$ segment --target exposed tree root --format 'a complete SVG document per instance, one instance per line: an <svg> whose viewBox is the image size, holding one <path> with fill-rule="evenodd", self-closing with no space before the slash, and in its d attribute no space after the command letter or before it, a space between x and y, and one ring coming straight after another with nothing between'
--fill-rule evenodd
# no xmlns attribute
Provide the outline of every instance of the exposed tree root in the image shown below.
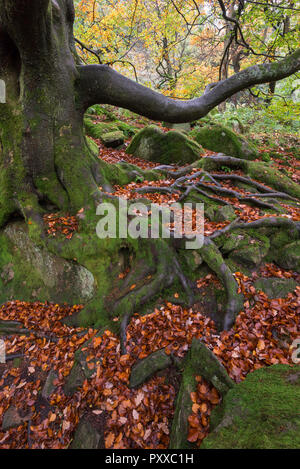
<svg viewBox="0 0 300 469"><path fill-rule="evenodd" d="M165 244L159 249L159 253L155 246L152 251L156 257L157 264L156 273L147 277L151 277L151 281L145 281L145 273L139 278L134 279L138 282L142 280L143 284L140 288L135 289L124 296L114 305L113 310L114 314L122 314L123 311L127 311L123 316L120 328L121 351L124 355L126 352L126 342L127 340L126 331L132 315L146 303L162 291L170 287L177 278L180 283L187 296L187 304L191 306L194 301L194 296L189 279L184 274L174 251ZM130 284L133 279L130 275Z"/></svg>
<svg viewBox="0 0 300 469"><path fill-rule="evenodd" d="M210 236L210 239L215 239L219 237L225 233L227 233L236 229L243 229L248 230L246 229L261 228L280 228L285 227L290 229L292 233L297 238L300 234L300 223L287 218L281 217L269 217L267 218L262 218L249 223L244 223L236 220L222 230L217 231Z"/></svg>
<svg viewBox="0 0 300 469"><path fill-rule="evenodd" d="M228 197L232 197L237 199L242 202L247 202L252 205L259 206L257 207L271 209L275 211L279 210L273 205L248 196L242 196L239 192L229 189L221 187L208 185L204 183L198 182L195 186L214 192L214 193Z"/></svg>
<svg viewBox="0 0 300 469"><path fill-rule="evenodd" d="M266 187L262 184L259 183L248 177L248 178L238 175L228 175L212 174L213 178L217 180L228 180L241 182L254 187L260 190L263 193L249 194L250 197L254 196L265 197L271 196L284 198L290 200L298 201L299 200L283 192L274 192L273 189Z"/></svg>
<svg viewBox="0 0 300 469"><path fill-rule="evenodd" d="M208 171L219 169L225 166L229 168L242 170L253 182L253 179L257 179L279 191L294 197L300 198L300 189L298 184L294 182L288 177L284 175L279 171L261 162L251 161L246 160L224 155L218 155L213 157L206 157L199 161L199 164ZM262 184L259 189L262 190ZM215 174L212 176L216 178Z"/></svg>
<svg viewBox="0 0 300 469"><path fill-rule="evenodd" d="M179 191L174 189L170 187L161 187L145 186L143 187L134 189L134 192L145 194L146 193L154 193L171 194L179 193Z"/></svg>
<svg viewBox="0 0 300 469"><path fill-rule="evenodd" d="M225 308L225 313L223 321L223 330L229 330L235 322L235 319L243 307L243 296L238 293L238 285L231 271L224 261L224 260L220 252L214 243L209 238L205 238L204 244L200 251L201 255L206 263L218 277L224 286L227 294L227 304Z"/></svg>
<svg viewBox="0 0 300 469"><path fill-rule="evenodd" d="M192 404L191 393L196 391L196 385L195 376L198 375L202 377L208 382L212 384L219 392L223 396L234 386L234 382L231 380L222 364L218 360L216 356L206 347L204 343L198 340L194 339L190 349L185 359L180 389L178 394L171 432L169 449L189 449L190 445L187 440L188 436L188 419L192 412Z"/></svg>

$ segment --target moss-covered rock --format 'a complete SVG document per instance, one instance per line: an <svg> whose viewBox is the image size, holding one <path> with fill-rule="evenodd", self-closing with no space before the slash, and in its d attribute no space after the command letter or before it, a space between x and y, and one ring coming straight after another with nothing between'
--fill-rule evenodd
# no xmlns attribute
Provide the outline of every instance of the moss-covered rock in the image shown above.
<svg viewBox="0 0 300 469"><path fill-rule="evenodd" d="M201 448L206 449L294 449L300 447L300 416L297 410L297 404L300 400L300 366L275 365L270 367L260 369L249 374L244 382L239 383L227 393L222 404L212 411L210 426L212 432L203 442Z"/></svg>
<svg viewBox="0 0 300 469"><path fill-rule="evenodd" d="M292 196L300 199L300 188L299 184L295 182L289 177L285 175L275 167L266 164L258 161L252 161L248 162L246 171L249 176L254 179L258 181L263 182L275 189L286 193Z"/></svg>
<svg viewBox="0 0 300 469"><path fill-rule="evenodd" d="M130 387L133 388L139 386L156 372L164 369L172 364L172 358L166 354L164 349L155 352L150 355L133 366L131 373L130 380Z"/></svg>
<svg viewBox="0 0 300 469"><path fill-rule="evenodd" d="M283 268L293 270L300 273L300 240L299 240L285 246L275 254L275 260L278 265Z"/></svg>
<svg viewBox="0 0 300 469"><path fill-rule="evenodd" d="M87 135L94 138L98 139L102 139L105 134L118 131L122 132L122 138L128 138L134 136L140 130L131 125L121 121L115 120L113 122L109 121L101 122L94 123L93 120L88 117L85 117L84 122L85 130Z"/></svg>
<svg viewBox="0 0 300 469"><path fill-rule="evenodd" d="M101 139L101 137L105 134L118 131L120 130L115 122L103 122L95 123L90 119L85 117L84 122L85 130L87 135L93 138L97 139Z"/></svg>
<svg viewBox="0 0 300 469"><path fill-rule="evenodd" d="M259 154L255 146L244 138L237 134L233 131L223 126L215 124L217 125L206 126L201 128L197 127L189 134L195 141L205 148L212 151L221 152L227 155L248 160L252 160L258 158Z"/></svg>
<svg viewBox="0 0 300 469"><path fill-rule="evenodd" d="M131 125L121 121L117 121L116 124L119 130L123 132L124 136L127 138L131 137L135 135L141 130Z"/></svg>
<svg viewBox="0 0 300 469"><path fill-rule="evenodd" d="M215 222L232 221L236 219L236 215L234 210L232 206L229 205L219 206L211 204L205 210L205 214L209 219L211 221Z"/></svg>
<svg viewBox="0 0 300 469"><path fill-rule="evenodd" d="M104 441L106 423L107 415L105 412L97 411L97 415L95 412L89 412L84 415L81 419L76 429L73 440L70 446L70 449L105 449L105 439Z"/></svg>
<svg viewBox="0 0 300 469"><path fill-rule="evenodd" d="M2 431L6 431L12 428L14 428L18 427L29 420L30 420L30 416L28 413L25 415L21 416L18 410L15 406L12 406L4 413L2 423Z"/></svg>
<svg viewBox="0 0 300 469"><path fill-rule="evenodd" d="M100 361L96 359L89 360L89 363L87 360L89 354L87 348L92 339L88 339L75 353L74 359L75 358L73 366L70 373L66 379L64 387L64 391L66 395L70 396L74 394L79 387L81 387L86 379L90 379L95 372L96 366L100 364ZM105 329L101 329L96 335L95 337L101 337Z"/></svg>
<svg viewBox="0 0 300 469"><path fill-rule="evenodd" d="M176 124L171 124L166 127L168 127L175 130L186 133L189 133L191 130L191 124L189 123L180 123L178 124L174 123Z"/></svg>
<svg viewBox="0 0 300 469"><path fill-rule="evenodd" d="M297 283L292 279L279 278L275 277L271 277L269 278L262 278L257 280L254 284L255 288L262 291L267 294L270 299L279 298L284 298L290 293L294 291L297 285Z"/></svg>
<svg viewBox="0 0 300 469"><path fill-rule="evenodd" d="M193 446L187 441L189 424L188 419L192 412L192 405L191 392L196 391L196 385L195 376L200 375L206 380L214 385L223 396L234 386L234 382L230 379L223 365L219 362L217 358L201 341L194 339L191 346L184 363L184 369L180 388L176 402L176 407L173 420L170 441L170 449L189 449Z"/></svg>
<svg viewBox="0 0 300 469"><path fill-rule="evenodd" d="M36 245L30 238L25 223L16 222L7 226L0 234L0 303L15 299L30 301L38 299L42 301L65 302L72 304L85 303L93 297L95 290L95 284L93 275L87 269L73 261L68 261L51 253L45 249Z"/></svg>
<svg viewBox="0 0 300 469"><path fill-rule="evenodd" d="M206 347L205 344L198 340L193 339L191 350L191 362L193 366L195 373L202 376L205 380L209 382L217 389L220 394L224 396L234 385L234 383L228 375L225 369L218 359L211 350Z"/></svg>
<svg viewBox="0 0 300 469"><path fill-rule="evenodd" d="M80 363L76 362L75 362L72 368L70 373L67 378L64 387L64 393L68 396L72 396L77 390L79 388L82 386L86 378L85 374Z"/></svg>
<svg viewBox="0 0 300 469"><path fill-rule="evenodd" d="M235 263L242 265L250 269L254 269L261 264L268 254L270 246L270 242L268 238L264 236L259 236L259 232L256 237L245 234L237 235L233 233L223 247L222 250L228 251L232 245L233 248L234 242L236 247L231 251L229 255L229 259ZM230 247L230 242L232 244Z"/></svg>
<svg viewBox="0 0 300 469"><path fill-rule="evenodd" d="M174 130L169 132L165 133L159 128L155 126L148 126L141 130L133 139L127 150L128 153L143 159L156 162L169 164L174 163L191 163L197 160L203 153L201 146L180 132Z"/></svg>
<svg viewBox="0 0 300 469"><path fill-rule="evenodd" d="M116 148L120 146L124 143L124 136L123 132L119 131L116 131L105 133L101 136L101 140L106 147L112 148Z"/></svg>
<svg viewBox="0 0 300 469"><path fill-rule="evenodd" d="M182 380L180 388L176 401L176 406L172 425L169 449L191 449L193 448L192 444L187 441L189 425L188 418L192 413L192 406L191 393L196 391L197 386L195 379L195 373L193 367L189 365L188 360L182 376ZM188 355L187 360L190 359Z"/></svg>
<svg viewBox="0 0 300 469"><path fill-rule="evenodd" d="M288 194L299 199L300 199L300 187L298 183L293 181L291 178L285 175L275 167L259 161L248 161L239 157L237 158L232 157L227 166L221 159L215 158L203 158L193 164L195 168L201 168L207 171L214 171L220 169L228 168L229 171L239 169L243 171L245 175L249 176L253 179L266 184L274 189Z"/></svg>
<svg viewBox="0 0 300 469"><path fill-rule="evenodd" d="M43 387L41 394L44 399L49 399L49 398L54 391L56 387L55 382L58 378L58 377L57 373L53 370L50 370Z"/></svg>

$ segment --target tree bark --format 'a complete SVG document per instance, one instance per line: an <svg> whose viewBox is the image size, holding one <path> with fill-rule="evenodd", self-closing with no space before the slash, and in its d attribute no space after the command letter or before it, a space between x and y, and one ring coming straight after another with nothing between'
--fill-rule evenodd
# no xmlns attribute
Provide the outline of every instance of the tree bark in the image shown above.
<svg viewBox="0 0 300 469"><path fill-rule="evenodd" d="M72 0L38 0L32 1L30 7L26 0L2 0L0 4L0 33L1 37L0 54L0 78L6 82L7 101L0 109L1 126L0 131L1 150L0 157L0 225L4 223L8 216L15 211L23 214L25 218L38 217L40 212L39 203L50 202L60 209L78 209L91 201L91 195L96 192L100 178L97 169L98 163L88 151L83 131L83 112L76 99L76 84L79 74L76 63L73 35L74 10Z"/></svg>

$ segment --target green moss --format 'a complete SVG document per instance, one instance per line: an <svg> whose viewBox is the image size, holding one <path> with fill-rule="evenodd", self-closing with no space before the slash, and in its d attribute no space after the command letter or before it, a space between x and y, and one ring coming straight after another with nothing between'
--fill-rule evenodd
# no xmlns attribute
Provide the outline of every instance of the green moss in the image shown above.
<svg viewBox="0 0 300 469"><path fill-rule="evenodd" d="M92 115L105 116L109 121L113 121L117 120L116 116L112 112L108 110L104 107L97 104L87 109L86 114L87 115Z"/></svg>
<svg viewBox="0 0 300 469"><path fill-rule="evenodd" d="M96 139L101 139L102 135L106 134L107 133L114 132L119 130L117 125L115 124L117 123L105 122L97 123L95 124L91 119L85 118L84 120L84 124L85 130L88 136L89 136Z"/></svg>
<svg viewBox="0 0 300 469"><path fill-rule="evenodd" d="M281 267L285 269L289 269L300 273L300 240L298 240L286 245L276 252L274 252L274 258L277 264Z"/></svg>
<svg viewBox="0 0 300 469"><path fill-rule="evenodd" d="M250 160L258 157L258 152L254 145L249 142L243 137L240 136L231 130L221 125L215 125L211 126L206 126L202 128L196 128L188 135L203 147L212 151L221 152L227 155Z"/></svg>
<svg viewBox="0 0 300 469"><path fill-rule="evenodd" d="M293 292L296 288L297 284L295 280L275 277L268 278L262 278L257 280L254 284L255 288L262 291L267 294L270 299L279 298L285 298L289 293Z"/></svg>
<svg viewBox="0 0 300 469"><path fill-rule="evenodd" d="M176 402L176 406L172 426L170 442L170 449L189 449L193 446L187 441L189 424L187 419L192 413L192 405L191 392L196 391L196 384L195 377L198 375L202 376L205 380L213 384L223 396L235 385L229 377L225 369L221 364L213 353L199 340L193 339L191 347L183 363L183 368L182 381Z"/></svg>
<svg viewBox="0 0 300 469"><path fill-rule="evenodd" d="M229 240L226 242L221 250L230 251L229 259L238 264L244 265L246 268L253 269L261 264L268 254L270 247L270 242L268 238L260 233L258 230L248 230L246 234L244 233L237 234L236 232L230 234Z"/></svg>
<svg viewBox="0 0 300 469"><path fill-rule="evenodd" d="M24 180L26 172L21 152L24 127L25 126L21 107L19 103L10 102L0 106L0 227L6 222L10 214L16 210L15 196L24 186Z"/></svg>
<svg viewBox="0 0 300 469"><path fill-rule="evenodd" d="M51 254L45 249L38 246L30 240L28 231L24 223L13 223L0 233L0 303L16 299L27 301L34 301L38 298L40 301L67 302L73 304L85 302L93 296L94 292L94 280L90 272L72 261L68 262Z"/></svg>
<svg viewBox="0 0 300 469"><path fill-rule="evenodd" d="M98 157L99 153L99 148L97 144L91 138L87 137L86 140L87 140L87 144L89 149L93 154L96 157Z"/></svg>
<svg viewBox="0 0 300 469"><path fill-rule="evenodd" d="M43 194L48 197L49 200L58 207L63 210L67 210L69 206L69 200L68 195L61 184L59 182L56 174L54 172L45 177L35 177L34 181L36 188Z"/></svg>
<svg viewBox="0 0 300 469"><path fill-rule="evenodd" d="M101 140L106 147L109 147L114 148L118 147L124 143L124 133L119 130L115 131L109 132L103 133L101 137Z"/></svg>
<svg viewBox="0 0 300 469"><path fill-rule="evenodd" d="M277 169L265 163L254 161L247 161L243 159L230 160L230 169L241 169L245 174L258 181L266 184L276 190L284 192L296 198L300 199L300 186L287 176ZM222 167L225 164L212 158L204 158L194 163L194 167L201 168L207 171L213 171Z"/></svg>
<svg viewBox="0 0 300 469"><path fill-rule="evenodd" d="M214 410L211 417L211 433L203 442L201 448L206 449L292 449L300 447L300 418L296 403L300 402L300 377L299 366L276 365L271 367L261 369L249 374L244 382L240 383L228 392L224 399L223 403Z"/></svg>
<svg viewBox="0 0 300 469"><path fill-rule="evenodd" d="M103 122L94 123L92 119L88 117L85 117L84 122L85 130L88 135L94 138L101 139L105 134L113 132L118 132L116 131L122 132L122 138L128 138L134 136L139 130L131 125L121 121L115 120L112 122L107 121Z"/></svg>
<svg viewBox="0 0 300 469"><path fill-rule="evenodd" d="M123 132L126 138L132 137L132 136L136 135L139 131L139 129L131 125L124 122L118 121L116 123L117 125L119 130Z"/></svg>
<svg viewBox="0 0 300 469"><path fill-rule="evenodd" d="M138 387L142 384L155 373L166 368L172 364L172 360L171 356L165 353L164 348L153 353L144 359L138 362L133 366L130 377L130 388Z"/></svg>
<svg viewBox="0 0 300 469"><path fill-rule="evenodd" d="M189 425L188 418L192 413L192 406L191 393L196 391L197 385L195 378L195 370L191 358L191 351L189 351L186 357L183 374L182 375L182 381L176 401L175 411L172 425L169 449L192 449L193 445L187 441Z"/></svg>
<svg viewBox="0 0 300 469"><path fill-rule="evenodd" d="M268 185L279 191L285 192L292 196L300 199L300 185L294 182L288 177L284 175L277 169L263 163L259 162L248 162L248 166L247 171L248 175L254 179L264 182Z"/></svg>
<svg viewBox="0 0 300 469"><path fill-rule="evenodd" d="M140 157L140 158L156 162L169 164L172 163L191 163L198 159L203 152L202 147L181 133L176 131L172 131L165 133L159 128L155 126L148 126L143 129L135 136L127 149L127 153Z"/></svg>

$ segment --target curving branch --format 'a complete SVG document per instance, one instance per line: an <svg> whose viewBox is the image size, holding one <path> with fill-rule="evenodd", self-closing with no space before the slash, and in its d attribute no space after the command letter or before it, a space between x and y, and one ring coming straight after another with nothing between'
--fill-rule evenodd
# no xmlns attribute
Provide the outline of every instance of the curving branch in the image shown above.
<svg viewBox="0 0 300 469"><path fill-rule="evenodd" d="M218 83L211 89L198 98L186 101L174 100L164 96L127 78L105 65L91 65L78 67L79 75L78 87L80 104L84 110L94 104L108 104L126 108L134 112L154 120L162 120L172 123L189 122L205 116L209 111L228 98L240 91L258 84L280 80L300 70L300 47L297 51L280 61L261 65L252 66Z"/></svg>

